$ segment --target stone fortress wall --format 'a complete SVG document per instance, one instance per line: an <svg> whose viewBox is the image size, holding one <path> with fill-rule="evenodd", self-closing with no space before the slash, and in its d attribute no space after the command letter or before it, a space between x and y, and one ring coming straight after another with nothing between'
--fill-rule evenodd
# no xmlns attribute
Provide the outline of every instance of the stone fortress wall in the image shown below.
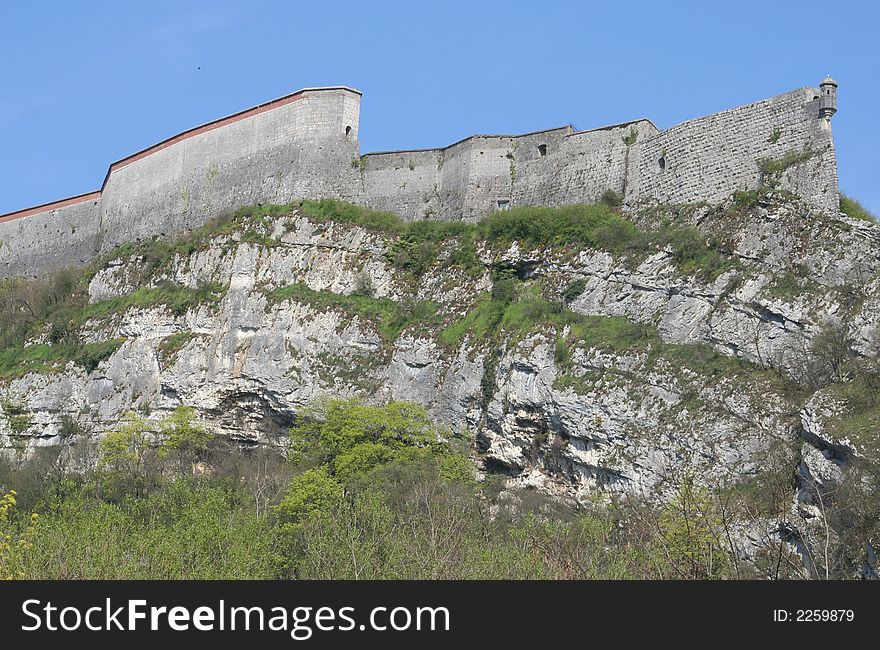
<svg viewBox="0 0 880 650"><path fill-rule="evenodd" d="M36 274L70 265L78 266L121 243L185 232L232 208L258 202L286 202L292 197L317 198L332 197L355 201L360 197L360 182L351 160L358 157L359 92L346 87L303 90L182 133L110 165L100 191L0 216L0 277Z"/></svg>
<svg viewBox="0 0 880 650"><path fill-rule="evenodd" d="M763 182L760 160L796 159L782 173L779 183L824 212L838 210L837 175L830 119L836 109L836 84L828 77L818 89L807 88L686 122L662 132L646 119L580 132L569 126L516 136L472 136L445 148L359 154L358 129L361 92L345 87L307 89L190 130L112 164L99 191L0 216L0 277L36 274L70 265L79 265L121 243L185 232L226 211L257 202L283 203L298 198L337 198L396 213L408 221L425 218L476 221L497 209L523 205L559 205L597 202L608 189L623 196L627 210L649 203L719 202L737 190L753 189Z"/></svg>

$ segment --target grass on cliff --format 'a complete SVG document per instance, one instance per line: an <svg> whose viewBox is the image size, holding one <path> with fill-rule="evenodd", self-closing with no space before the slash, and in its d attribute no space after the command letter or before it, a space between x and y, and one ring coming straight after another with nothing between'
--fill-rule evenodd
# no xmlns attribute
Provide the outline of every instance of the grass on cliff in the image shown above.
<svg viewBox="0 0 880 650"><path fill-rule="evenodd" d="M71 361L87 372L95 370L101 362L107 359L116 352L125 340L123 338L77 345L67 344L41 344L22 347L10 347L0 350L0 379L5 380L16 378L32 372L41 373L58 371Z"/></svg>
<svg viewBox="0 0 880 650"><path fill-rule="evenodd" d="M353 316L357 316L373 324L380 335L388 342L393 342L405 328L417 324L435 324L439 322L436 303L429 301L416 301L400 302L385 298L375 298L370 296L354 294L348 295L339 294L328 291L316 291L303 284L295 283L276 288L265 292L268 302L267 308L272 304L290 300L309 305L317 309L327 309L338 310Z"/></svg>
<svg viewBox="0 0 880 650"><path fill-rule="evenodd" d="M141 288L129 294L92 304L88 302L88 270L65 269L56 273L34 279L11 278L0 282L0 380L33 372L47 372L60 369L70 360L88 371L94 370L99 362L109 357L121 344L122 339L83 343L80 330L88 321L107 319L133 308L164 306L177 316L200 304L217 302L225 288L213 283L194 289L168 283L152 288Z"/></svg>
<svg viewBox="0 0 880 650"><path fill-rule="evenodd" d="M554 360L560 372L560 387L568 386L577 389L581 382L571 374L575 349L594 349L619 355L630 354L643 354L648 369L664 364L677 374L684 368L704 378L732 377L745 374L777 383L782 380L776 374L722 353L705 344L672 344L664 342L655 327L618 316L585 315L568 310L563 302L545 298L540 282L528 284L517 281L513 273L496 273L492 294L484 295L469 312L443 329L437 338L446 346L457 347L467 338L487 350L484 366L484 398L488 398L494 389L495 367L504 349L512 346L530 334L542 331L555 337Z"/></svg>
<svg viewBox="0 0 880 650"><path fill-rule="evenodd" d="M839 200L839 204L840 210L848 216L857 219L873 223L878 221L877 216L872 213L858 201L841 193Z"/></svg>
<svg viewBox="0 0 880 650"><path fill-rule="evenodd" d="M828 430L836 439L849 439L861 453L865 454L872 462L880 462L880 383L877 376L860 375L849 381L828 386L827 390L846 404L846 410L828 422Z"/></svg>
<svg viewBox="0 0 880 650"><path fill-rule="evenodd" d="M476 253L476 242L481 241L491 248L505 248L516 242L528 249L572 247L576 250L587 248L604 250L616 255L630 255L637 259L661 249L669 253L681 272L706 281L714 280L722 273L738 266L738 262L723 251L719 241L690 227L668 224L649 231L643 231L620 215L618 211L606 203L594 205L575 205L552 208L524 206L496 212L476 223L453 221L403 221L391 213L374 211L335 200L326 199L321 201L303 201L300 208L306 215L317 220L354 224L374 232L382 233L393 238L389 250L389 260L395 268L417 277L436 264L442 246L453 239L458 242L446 263L471 269L483 269Z"/></svg>

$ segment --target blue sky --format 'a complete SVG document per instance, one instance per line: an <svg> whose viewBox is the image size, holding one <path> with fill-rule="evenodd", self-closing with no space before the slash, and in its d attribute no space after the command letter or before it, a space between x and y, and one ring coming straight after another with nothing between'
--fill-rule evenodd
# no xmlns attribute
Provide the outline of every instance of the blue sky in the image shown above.
<svg viewBox="0 0 880 650"><path fill-rule="evenodd" d="M474 133L518 133L572 123L584 129L646 116L662 129L691 118L813 84L830 72L839 83L838 113L833 120L841 189L880 214L880 119L880 57L876 49L880 3L862 2L616 2L504 2L258 1L39 2L0 1L0 214L98 188L109 163L190 127L308 86L350 85L363 91L360 134L362 151L442 146Z"/></svg>

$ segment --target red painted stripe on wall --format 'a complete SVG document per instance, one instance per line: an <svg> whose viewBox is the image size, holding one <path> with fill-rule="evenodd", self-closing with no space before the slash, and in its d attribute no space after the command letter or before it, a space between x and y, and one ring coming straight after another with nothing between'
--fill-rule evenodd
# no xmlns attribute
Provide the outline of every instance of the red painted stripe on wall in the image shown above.
<svg viewBox="0 0 880 650"><path fill-rule="evenodd" d="M0 216L0 223L44 212L48 212L66 207L90 200L100 198L101 194L100 190L37 206L10 213Z"/></svg>
<svg viewBox="0 0 880 650"><path fill-rule="evenodd" d="M157 152L193 137L197 136L215 129L223 127L242 120L289 104L302 99L302 90L292 94L235 114L208 123L185 131L148 148L115 162L111 164L102 186L102 190L112 173Z"/></svg>
<svg viewBox="0 0 880 650"><path fill-rule="evenodd" d="M94 198L99 198L112 173L159 151L178 143L207 132L289 104L304 98L305 93L323 90L352 90L344 87L328 87L319 89L302 89L291 94L190 129L111 164L99 190L85 194L5 214L0 216L0 223L62 208Z"/></svg>

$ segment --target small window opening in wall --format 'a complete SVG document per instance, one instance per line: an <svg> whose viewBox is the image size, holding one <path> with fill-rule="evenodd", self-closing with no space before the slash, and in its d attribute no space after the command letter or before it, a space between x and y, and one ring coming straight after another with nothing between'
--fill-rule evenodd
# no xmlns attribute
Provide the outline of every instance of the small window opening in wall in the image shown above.
<svg viewBox="0 0 880 650"><path fill-rule="evenodd" d="M666 167L666 160L665 156L661 156L658 161L658 163L660 171L665 171Z"/></svg>
<svg viewBox="0 0 880 650"><path fill-rule="evenodd" d="M538 150L541 157L546 156L547 150L547 145L545 144L541 144L539 145L538 146Z"/></svg>
<svg viewBox="0 0 880 650"><path fill-rule="evenodd" d="M345 135L348 136L350 135L352 127L350 126L346 126L345 129Z"/></svg>
<svg viewBox="0 0 880 650"><path fill-rule="evenodd" d="M500 211L505 211L510 209L510 201L508 200L498 200L497 203L497 209Z"/></svg>

